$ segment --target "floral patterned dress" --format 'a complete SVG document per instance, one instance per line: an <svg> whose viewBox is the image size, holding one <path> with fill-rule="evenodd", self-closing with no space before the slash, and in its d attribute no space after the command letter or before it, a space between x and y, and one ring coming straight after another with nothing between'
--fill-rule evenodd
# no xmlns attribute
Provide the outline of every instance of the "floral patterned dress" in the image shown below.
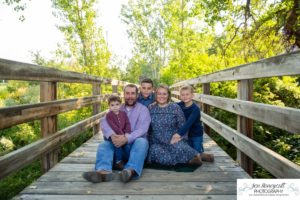
<svg viewBox="0 0 300 200"><path fill-rule="evenodd" d="M159 107L158 105L150 106L151 123L151 127L149 135L149 145L150 143L148 158L148 162L152 163L156 163L164 165L175 165L181 163L186 163L199 153L189 146L185 138L175 144L170 144L171 139L174 134L178 132L179 128L184 124L185 120L184 115L180 107L176 104L170 104L165 107Z"/></svg>

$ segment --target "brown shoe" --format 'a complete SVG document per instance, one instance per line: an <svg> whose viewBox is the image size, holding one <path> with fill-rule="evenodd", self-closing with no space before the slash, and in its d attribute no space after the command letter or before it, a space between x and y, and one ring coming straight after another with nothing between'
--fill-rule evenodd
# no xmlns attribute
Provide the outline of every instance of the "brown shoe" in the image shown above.
<svg viewBox="0 0 300 200"><path fill-rule="evenodd" d="M125 183L129 182L136 173L133 169L125 169L121 171L121 175L120 177L121 181Z"/></svg>
<svg viewBox="0 0 300 200"><path fill-rule="evenodd" d="M201 153L201 157L202 161L210 162L214 162L214 155L212 154L205 153Z"/></svg>
<svg viewBox="0 0 300 200"><path fill-rule="evenodd" d="M103 182L107 182L112 180L113 175L112 173L107 171L102 170L100 171L93 171L85 172L82 174L83 178L87 180L88 181L95 183Z"/></svg>
<svg viewBox="0 0 300 200"><path fill-rule="evenodd" d="M188 162L189 165L197 166L201 166L202 164L202 160L200 154L197 154L194 158L189 161Z"/></svg>
<svg viewBox="0 0 300 200"><path fill-rule="evenodd" d="M114 167L116 170L123 170L124 168L124 163L121 159L121 161L117 162Z"/></svg>

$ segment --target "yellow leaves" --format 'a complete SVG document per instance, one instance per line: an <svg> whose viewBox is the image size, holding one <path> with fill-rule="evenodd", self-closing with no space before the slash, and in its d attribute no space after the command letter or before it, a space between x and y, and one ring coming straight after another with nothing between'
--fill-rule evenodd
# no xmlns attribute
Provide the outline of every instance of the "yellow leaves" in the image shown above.
<svg viewBox="0 0 300 200"><path fill-rule="evenodd" d="M9 152L13 150L14 146L15 146L11 140L6 138L7 137L2 136L0 139L0 156L4 155Z"/></svg>

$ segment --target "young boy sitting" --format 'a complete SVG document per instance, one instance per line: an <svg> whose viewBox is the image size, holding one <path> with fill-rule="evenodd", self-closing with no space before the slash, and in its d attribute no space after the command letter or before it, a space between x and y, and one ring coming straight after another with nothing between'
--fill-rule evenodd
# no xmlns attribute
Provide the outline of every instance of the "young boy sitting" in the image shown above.
<svg viewBox="0 0 300 200"><path fill-rule="evenodd" d="M111 95L108 99L109 109L110 110L106 115L106 119L109 125L116 134L120 135L129 134L131 131L131 126L128 118L126 113L124 111L120 111L121 101L120 97L115 95ZM115 168L121 171L124 167L124 163L122 159L123 155L123 151L122 147L117 148L116 146L114 151L115 157ZM111 142L111 139L108 140Z"/></svg>
<svg viewBox="0 0 300 200"><path fill-rule="evenodd" d="M187 85L180 88L180 99L182 101L177 104L181 107L186 119L186 121L183 126L179 129L179 133L174 135L172 139L171 143L176 143L176 141L180 140L183 135L188 132L188 141L189 145L200 153L202 161L214 162L214 156L215 155L211 154L204 153L203 142L203 129L202 125L200 121L201 116L200 113L200 109L192 100L194 95L193 94L193 89L191 86Z"/></svg>
<svg viewBox="0 0 300 200"><path fill-rule="evenodd" d="M141 81L140 89L140 93L139 93L137 101L142 104L146 106L147 107L155 101L155 96L153 90L153 81L151 79L147 78Z"/></svg>

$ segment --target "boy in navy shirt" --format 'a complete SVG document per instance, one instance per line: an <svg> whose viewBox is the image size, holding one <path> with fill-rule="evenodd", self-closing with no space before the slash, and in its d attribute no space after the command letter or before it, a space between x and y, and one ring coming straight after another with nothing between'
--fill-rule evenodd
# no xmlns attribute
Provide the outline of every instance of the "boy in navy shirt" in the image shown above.
<svg viewBox="0 0 300 200"><path fill-rule="evenodd" d="M141 81L140 89L140 93L139 93L137 101L142 104L146 106L147 107L155 101L155 96L153 90L153 81L151 79L147 78L146 78Z"/></svg>
<svg viewBox="0 0 300 200"><path fill-rule="evenodd" d="M204 153L203 142L203 127L200 120L201 116L200 113L200 109L192 100L193 96L193 89L191 86L187 85L180 88L180 96L181 102L177 103L181 108L185 116L186 120L186 121L183 126L179 129L179 132L174 135L171 141L171 143L175 143L180 140L182 136L188 133L188 141L189 145L200 153L203 161L213 162L214 158L213 154L210 154Z"/></svg>

